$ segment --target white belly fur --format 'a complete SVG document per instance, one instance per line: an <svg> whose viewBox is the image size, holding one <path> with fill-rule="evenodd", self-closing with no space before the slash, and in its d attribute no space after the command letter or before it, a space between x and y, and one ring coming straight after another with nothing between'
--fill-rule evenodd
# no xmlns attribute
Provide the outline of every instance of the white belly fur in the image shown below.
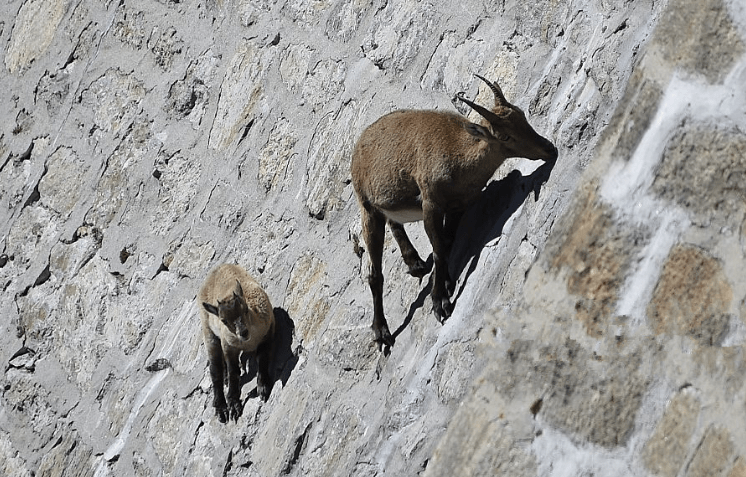
<svg viewBox="0 0 746 477"><path fill-rule="evenodd" d="M418 209L402 209L393 211L382 209L381 210L387 218L394 221L398 223L405 223L419 221L423 220L423 213L421 209L417 208Z"/></svg>

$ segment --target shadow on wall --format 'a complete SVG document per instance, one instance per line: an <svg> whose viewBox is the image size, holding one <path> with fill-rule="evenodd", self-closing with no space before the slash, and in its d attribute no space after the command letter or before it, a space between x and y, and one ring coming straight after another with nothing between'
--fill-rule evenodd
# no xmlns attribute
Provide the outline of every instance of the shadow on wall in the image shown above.
<svg viewBox="0 0 746 477"><path fill-rule="evenodd" d="M506 223L524 202L532 191L534 195L534 200L538 200L542 185L547 182L557 161L547 161L528 176L522 176L519 171L514 170L501 180L491 182L480 195L477 201L466 210L459 224L449 258L449 272L453 278L460 277L466 267L468 267L460 286L451 298L454 306L466 285L469 277L476 268L483 249L491 241L500 236ZM410 323L415 312L425 304L432 288L432 273L431 278L410 306L408 314L400 326L393 334L394 339L399 336ZM426 261L429 270L432 266L432 253Z"/></svg>
<svg viewBox="0 0 746 477"><path fill-rule="evenodd" d="M292 345L294 328L295 328L294 322L287 312L282 307L276 307L273 309L275 318L275 336L276 344L270 366L270 372L272 380L272 388L277 381L281 381L284 388L290 376L298 361L298 355L293 352ZM240 385L242 386L256 377L257 371L256 359L250 359L249 353L243 353L241 357L243 368L247 371L242 375ZM258 396L256 387L249 394L249 399Z"/></svg>
<svg viewBox="0 0 746 477"><path fill-rule="evenodd" d="M463 290L470 276L476 268L484 247L503 233L503 228L512 215L518 210L532 192L534 193L534 201L538 200L541 188L548 180L557 161L547 161L528 176L522 176L519 171L514 170L501 180L492 182L487 186L478 199L465 213L458 227L453 247L449 259L449 271L453 277L460 277L464 270L468 266L461 285L453 297L454 303Z"/></svg>

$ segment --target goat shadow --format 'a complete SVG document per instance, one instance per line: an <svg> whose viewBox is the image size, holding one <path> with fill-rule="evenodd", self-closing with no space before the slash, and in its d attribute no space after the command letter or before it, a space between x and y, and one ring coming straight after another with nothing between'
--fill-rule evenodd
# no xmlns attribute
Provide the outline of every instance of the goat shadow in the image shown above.
<svg viewBox="0 0 746 477"><path fill-rule="evenodd" d="M533 191L534 200L538 200L542 185L547 182L557 161L547 161L528 176L523 176L518 170L514 170L501 180L490 182L477 199L465 212L458 225L449 257L449 273L456 281L464 274L460 284L451 299L454 306L465 287L470 276L476 268L484 248L487 244L502 235L505 224L521 206ZM401 325L393 334L394 339L408 326L416 310L424 306L432 287L432 273L429 281L409 308L408 314ZM432 253L427 260L428 267L432 264Z"/></svg>
<svg viewBox="0 0 746 477"><path fill-rule="evenodd" d="M287 311L280 307L276 307L273 309L275 320L275 346L270 361L270 371L272 388L277 381L281 381L284 388L299 359L297 354L293 352L292 345L295 326L294 322L287 312ZM247 353L242 353L241 358L242 367L246 371L241 375L240 382L241 387L256 377L257 371L257 365L256 360ZM249 398L258 397L257 389L255 388L249 392Z"/></svg>

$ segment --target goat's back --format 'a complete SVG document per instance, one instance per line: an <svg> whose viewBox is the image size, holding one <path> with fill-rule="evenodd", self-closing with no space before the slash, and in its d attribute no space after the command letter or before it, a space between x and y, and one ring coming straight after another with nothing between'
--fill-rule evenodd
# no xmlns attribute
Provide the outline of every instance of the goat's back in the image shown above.
<svg viewBox="0 0 746 477"><path fill-rule="evenodd" d="M465 127L470 122L461 116L452 113L427 110L401 110L384 115L366 129L359 138L354 151L351 166L353 186L361 201L369 201L382 208L397 208L414 206L427 182L431 183L441 180L450 181L452 172L463 167L464 157L469 156L479 146L477 140L466 131Z"/></svg>

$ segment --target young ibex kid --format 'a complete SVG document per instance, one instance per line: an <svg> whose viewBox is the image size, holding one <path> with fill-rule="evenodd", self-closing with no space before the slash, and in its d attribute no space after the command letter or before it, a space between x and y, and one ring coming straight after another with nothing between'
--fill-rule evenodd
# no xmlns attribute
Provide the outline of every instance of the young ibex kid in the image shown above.
<svg viewBox="0 0 746 477"><path fill-rule="evenodd" d="M272 383L269 367L273 352L275 321L272 306L267 295L259 285L244 269L237 265L223 264L212 270L207 277L198 295L198 302L201 308L201 321L204 340L209 359L209 365L214 395L213 406L220 422L225 423L229 418L237 421L243 410L240 399L239 379L241 370L239 355L243 351L255 356L257 363L257 390L262 399L266 401L270 395ZM227 370L228 387L227 404L224 393L224 370Z"/></svg>

